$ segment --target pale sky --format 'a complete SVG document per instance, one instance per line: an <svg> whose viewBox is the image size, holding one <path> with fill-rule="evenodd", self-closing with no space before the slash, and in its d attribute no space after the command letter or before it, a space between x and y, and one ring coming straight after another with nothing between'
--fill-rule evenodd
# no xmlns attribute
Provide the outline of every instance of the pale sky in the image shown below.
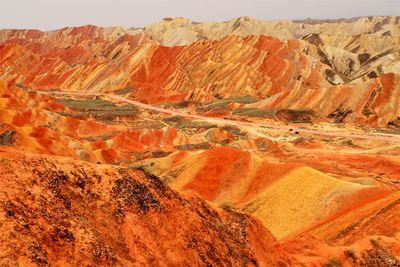
<svg viewBox="0 0 400 267"><path fill-rule="evenodd" d="M279 19L330 18L345 18L374 15L400 15L400 0L140 0L13 0L0 0L0 28L34 28L44 30L50 30L70 26L76 26L90 24L101 26L111 26L142 27L150 23L159 21L164 17L187 17L194 21L222 21L241 16L250 16L262 19Z"/></svg>

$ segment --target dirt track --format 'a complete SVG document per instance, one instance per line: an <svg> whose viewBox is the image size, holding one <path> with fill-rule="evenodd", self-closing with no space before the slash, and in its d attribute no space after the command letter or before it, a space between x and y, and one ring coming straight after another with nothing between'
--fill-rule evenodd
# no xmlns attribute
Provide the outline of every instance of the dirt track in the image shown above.
<svg viewBox="0 0 400 267"><path fill-rule="evenodd" d="M59 95L84 96L102 96L107 98L114 102L124 102L143 109L155 111L175 116L179 116L187 118L200 119L209 122L221 125L229 125L250 127L255 130L272 129L288 133L289 131L313 135L318 135L336 137L344 137L352 139L359 139L392 142L400 143L400 136L384 134L374 135L376 134L361 134L345 131L337 131L319 130L300 128L284 125L269 125L261 123L247 122L225 119L215 118L191 114L184 113L147 104L136 101L112 94L90 93L60 92L45 92L41 91L40 94Z"/></svg>

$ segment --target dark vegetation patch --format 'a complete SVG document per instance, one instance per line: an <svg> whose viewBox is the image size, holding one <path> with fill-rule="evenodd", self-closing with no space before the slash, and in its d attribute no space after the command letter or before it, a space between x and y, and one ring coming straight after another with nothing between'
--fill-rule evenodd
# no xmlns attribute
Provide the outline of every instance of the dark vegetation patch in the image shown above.
<svg viewBox="0 0 400 267"><path fill-rule="evenodd" d="M71 207L71 202L68 196L62 192L61 186L67 181L69 177L68 176L65 172L59 170L57 171L54 170L44 174L48 176L41 176L46 178L48 188L52 191L54 195L62 201L66 209L70 209Z"/></svg>
<svg viewBox="0 0 400 267"><path fill-rule="evenodd" d="M201 112L206 112L218 109L224 108L231 104L235 103L242 104L249 104L254 103L259 101L260 100L252 96L239 96L237 97L218 99L210 103L208 103L204 104L196 109L196 111Z"/></svg>
<svg viewBox="0 0 400 267"><path fill-rule="evenodd" d="M370 74L369 72L367 76L372 79L375 78L379 77L378 76L376 72L375 71L371 71Z"/></svg>
<svg viewBox="0 0 400 267"><path fill-rule="evenodd" d="M336 234L336 235L331 238L330 238L329 242L334 242L336 241L344 238L361 227L359 226L367 222L363 221L356 221L337 233ZM374 216L372 219L369 219L369 221L376 217L387 212L395 207L400 204L400 199L398 199L393 202L379 210Z"/></svg>
<svg viewBox="0 0 400 267"><path fill-rule="evenodd" d="M122 109L123 110L131 110L135 108L134 106L130 106L126 105L122 106L118 106L112 102L100 99L75 99L65 98L57 101L58 102L62 104L71 109L79 111L87 111L108 110L114 110L118 108Z"/></svg>
<svg viewBox="0 0 400 267"><path fill-rule="evenodd" d="M239 97L228 98L222 99L225 101L236 103L245 104L249 104L254 103L259 101L260 100L255 97L251 96L237 96Z"/></svg>
<svg viewBox="0 0 400 267"><path fill-rule="evenodd" d="M202 142L204 143L194 144L187 144L176 146L177 149L182 150L207 150L211 148L210 144L207 142Z"/></svg>
<svg viewBox="0 0 400 267"><path fill-rule="evenodd" d="M81 137L82 140L93 142L99 140L101 140L106 141L111 139L118 134L116 133L118 132L112 132L103 135L95 136L89 136Z"/></svg>
<svg viewBox="0 0 400 267"><path fill-rule="evenodd" d="M373 247L372 249L364 251L361 256L361 257L358 262L358 265L367 267L368 266L375 266L396 267L400 267L400 261L385 248L379 244L377 240L371 240Z"/></svg>
<svg viewBox="0 0 400 267"><path fill-rule="evenodd" d="M332 19L314 19L310 18L297 20L293 20L294 23L298 23L309 24L313 25L327 23L349 23L354 22L358 20L363 17L356 17L352 18L348 18ZM371 18L373 17L368 17Z"/></svg>
<svg viewBox="0 0 400 267"><path fill-rule="evenodd" d="M40 244L36 242L32 242L32 243L29 248L31 259L31 261L39 265L40 266L49 266L47 258L47 254L45 250L42 248Z"/></svg>
<svg viewBox="0 0 400 267"><path fill-rule="evenodd" d="M391 31L389 30L385 32L381 35L384 36L392 36Z"/></svg>
<svg viewBox="0 0 400 267"><path fill-rule="evenodd" d="M233 244L233 247L230 247L228 253L229 257L234 258L237 263L235 266L248 266L250 262L256 262L252 254L248 253L249 248L247 239L246 228L248 217L242 214L232 211L227 210L229 219L225 220L225 222L221 219L220 215L203 202L199 202L197 206L198 207L196 211L199 216L203 218L202 222L205 228L217 233L219 238L229 244ZM199 258L204 266L232 266L232 264L229 259L218 254L215 251L213 243L198 239L198 237L190 233L186 238L187 248L191 250L195 250ZM211 263L218 263L214 265L211 265ZM259 266L256 263L255 266Z"/></svg>
<svg viewBox="0 0 400 267"><path fill-rule="evenodd" d="M372 56L368 53L363 53L358 55L358 59L361 65L368 61L368 59Z"/></svg>
<svg viewBox="0 0 400 267"><path fill-rule="evenodd" d="M320 57L321 61L321 62L327 65L332 68L333 68L333 66L323 50L319 47L317 47L317 52Z"/></svg>
<svg viewBox="0 0 400 267"><path fill-rule="evenodd" d="M275 118L275 110L271 109L267 109L251 108L238 108L233 111L233 115L240 116L258 117L267 118Z"/></svg>
<svg viewBox="0 0 400 267"><path fill-rule="evenodd" d="M12 145L15 141L15 137L14 137L16 133L14 130L8 130L3 133L0 134L0 146L8 146Z"/></svg>
<svg viewBox="0 0 400 267"><path fill-rule="evenodd" d="M167 123L177 123L181 121L185 121L184 120L181 116L170 116L172 117L167 117L161 120L164 122Z"/></svg>
<svg viewBox="0 0 400 267"><path fill-rule="evenodd" d="M114 186L112 190L112 194L118 199L122 200L126 205L132 205L132 204L136 205L138 209L144 213L147 213L151 209L155 209L153 210L159 211L163 208L161 204L154 194L150 192L146 185L135 180L127 176L123 178L116 180Z"/></svg>
<svg viewBox="0 0 400 267"><path fill-rule="evenodd" d="M60 241L71 242L75 241L75 239L73 233L66 228L62 228L56 227L51 235L53 241Z"/></svg>
<svg viewBox="0 0 400 267"><path fill-rule="evenodd" d="M343 123L347 116L353 112L351 109L345 109L339 108L337 109L328 115L329 120L330 119L333 119L335 123Z"/></svg>
<svg viewBox="0 0 400 267"><path fill-rule="evenodd" d="M261 143L260 141L257 145L258 150L261 151L267 151L269 147L269 144L267 142L263 141Z"/></svg>
<svg viewBox="0 0 400 267"><path fill-rule="evenodd" d="M7 217L13 217L15 214L15 208L14 204L10 201L6 201L3 205L3 208L5 212Z"/></svg>
<svg viewBox="0 0 400 267"><path fill-rule="evenodd" d="M332 83L332 81L334 78L336 74L333 70L329 69L326 69L324 74L325 74L324 76L326 77L328 81Z"/></svg>
<svg viewBox="0 0 400 267"><path fill-rule="evenodd" d="M178 193L177 193L169 187L157 176L151 173L140 167L137 169L143 171L144 177L145 179L150 182L150 187L157 192L158 195L165 198L170 199L174 198L179 200L181 203L185 203Z"/></svg>
<svg viewBox="0 0 400 267"><path fill-rule="evenodd" d="M52 194L61 201L66 209L71 209L71 202L70 198L74 198L78 197L78 191L74 190L79 187L80 193L86 194L91 197L95 197L87 189L88 185L94 182L91 178L95 178L97 182L101 182L101 176L95 173L88 174L83 168L77 167L70 171L71 172L66 172L55 167L54 165L53 168L44 170L40 168L32 170L33 172L40 182L45 184ZM37 180L34 180L34 184L38 182Z"/></svg>
<svg viewBox="0 0 400 267"><path fill-rule="evenodd" d="M348 60L348 68L345 72L346 74L350 74L353 70L355 62L350 58Z"/></svg>
<svg viewBox="0 0 400 267"><path fill-rule="evenodd" d="M49 258L45 252L59 253L61 258L69 258L76 265L73 257L84 251L88 256L92 255L94 262L99 266L115 266L118 260L114 252L118 251L118 256L123 257L127 256L123 241L108 238L117 231L116 225L125 214L125 207L116 199L105 200L98 204L99 195L92 191L94 182L100 183L103 179L98 173L79 166L75 166L67 171L59 169L57 165L42 158L33 163L33 169L32 184L43 188L43 195L26 192L34 202L21 200L15 203L8 202L3 205L8 213L13 215L12 221L16 223L22 235L26 236L28 245L31 241L33 245L27 246L32 262L40 266L49 266ZM146 195L138 201L146 210ZM76 232L76 227L85 231L84 237ZM109 219L105 224L105 219L115 217L115 221ZM81 252L74 251L76 247L80 248ZM110 172L111 177L116 175Z"/></svg>
<svg viewBox="0 0 400 267"><path fill-rule="evenodd" d="M213 110L220 109L227 107L230 103L229 101L217 100L216 101L208 104L204 104L203 106L196 108L196 111L201 113L208 112Z"/></svg>
<svg viewBox="0 0 400 267"><path fill-rule="evenodd" d="M221 208L225 210L226 211L234 211L234 208L232 204L227 202L223 202L225 203L222 203L218 206Z"/></svg>
<svg viewBox="0 0 400 267"><path fill-rule="evenodd" d="M349 249L344 251L346 257L354 266L367 267L379 267L383 266L388 267L400 267L400 261L385 248L379 244L377 240L372 239L371 242L373 248L363 251L361 255L357 255L353 250Z"/></svg>
<svg viewBox="0 0 400 267"><path fill-rule="evenodd" d="M357 260L357 256L355 252L353 251L355 250L350 249L348 249L344 251L345 256L351 260L349 261L355 262Z"/></svg>
<svg viewBox="0 0 400 267"><path fill-rule="evenodd" d="M124 95L129 93L133 91L133 88L129 87L125 87L127 88L124 88L113 91L113 93L121 95Z"/></svg>
<svg viewBox="0 0 400 267"><path fill-rule="evenodd" d="M380 92L382 88L380 86L374 90L373 91L370 96L368 100L368 101L363 108L362 113L367 117L368 117L373 114L373 113L370 108L371 105L374 99L379 92Z"/></svg>
<svg viewBox="0 0 400 267"><path fill-rule="evenodd" d="M378 22L374 24L373 28L373 32L376 32L382 30L382 26L383 24L382 23L378 21Z"/></svg>
<svg viewBox="0 0 400 267"><path fill-rule="evenodd" d="M91 242L94 261L98 264L104 264L104 266L111 266L115 265L117 259L111 247L105 244L103 240L100 239L95 242Z"/></svg>
<svg viewBox="0 0 400 267"><path fill-rule="evenodd" d="M72 110L79 112L75 114L66 114L64 111L61 115L71 116L80 119L89 117L93 117L97 120L104 121L112 120L116 117L129 117L137 115L138 110L135 106L131 105L117 105L109 101L104 100L100 99L61 99L57 102L64 105Z"/></svg>
<svg viewBox="0 0 400 267"><path fill-rule="evenodd" d="M186 245L188 249L192 249L195 250L203 265L204 266L208 267L212 267L213 265L209 262L207 258L204 254L198 241L195 237L189 237Z"/></svg>
<svg viewBox="0 0 400 267"><path fill-rule="evenodd" d="M322 40L319 35L320 34L312 33L306 36L302 37L302 39L308 41L308 42L317 46L321 45L323 44Z"/></svg>
<svg viewBox="0 0 400 267"><path fill-rule="evenodd" d="M342 141L342 145L348 146L354 148L358 148L358 146L354 144L352 140L349 139L349 140Z"/></svg>
<svg viewBox="0 0 400 267"><path fill-rule="evenodd" d="M161 107L166 108L178 108L176 109L184 108L188 108L190 106L196 106L200 105L200 103L195 101L185 100L184 101L172 102L164 103L160 104Z"/></svg>
<svg viewBox="0 0 400 267"><path fill-rule="evenodd" d="M206 121L196 121L186 120L181 120L174 126L180 129L191 128L199 129L199 128L207 130L207 129L216 128L217 126L217 125L210 123Z"/></svg>
<svg viewBox="0 0 400 267"><path fill-rule="evenodd" d="M277 110L276 111L276 115L279 119L290 122L297 123L310 123L316 118L316 114L313 110L309 109L279 109Z"/></svg>
<svg viewBox="0 0 400 267"><path fill-rule="evenodd" d="M248 108L241 108L233 110L233 115L242 116L257 117L268 118L285 121L295 123L310 123L316 118L316 114L313 110L307 109L270 109Z"/></svg>
<svg viewBox="0 0 400 267"><path fill-rule="evenodd" d="M388 49L390 50L387 50L375 55L368 60L371 62L377 60L381 58L394 52L394 50L392 49Z"/></svg>
<svg viewBox="0 0 400 267"><path fill-rule="evenodd" d="M172 153L173 152L167 151L152 151L151 153L153 158L159 158L166 157Z"/></svg>
<svg viewBox="0 0 400 267"><path fill-rule="evenodd" d="M234 135L234 136L241 137L245 137L247 136L247 132L244 132L239 129L240 128L234 125L225 125L227 126L223 126L222 129Z"/></svg>
<svg viewBox="0 0 400 267"><path fill-rule="evenodd" d="M329 259L327 263L323 266L326 267L341 267L342 265L338 259L336 258L332 258L330 259Z"/></svg>
<svg viewBox="0 0 400 267"><path fill-rule="evenodd" d="M388 122L387 125L391 127L400 128L400 117L397 117L397 118L393 120Z"/></svg>
<svg viewBox="0 0 400 267"><path fill-rule="evenodd" d="M167 126L165 124L158 121L144 120L136 120L128 125L131 130L135 130L152 129L161 129Z"/></svg>
<svg viewBox="0 0 400 267"><path fill-rule="evenodd" d="M174 128L179 129L187 134L193 134L202 132L212 128L215 128L219 127L215 124L210 123L206 121L193 120L187 119L177 116L172 116L174 117L170 117L163 119L164 122Z"/></svg>

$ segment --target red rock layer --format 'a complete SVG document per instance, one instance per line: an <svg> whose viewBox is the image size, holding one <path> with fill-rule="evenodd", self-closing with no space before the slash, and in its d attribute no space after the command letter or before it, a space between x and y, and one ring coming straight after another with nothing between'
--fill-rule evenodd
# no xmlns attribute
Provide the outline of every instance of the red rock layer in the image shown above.
<svg viewBox="0 0 400 267"><path fill-rule="evenodd" d="M52 34L37 33L42 37L30 38L30 32L19 31L2 34L3 43L0 49L0 76L15 79L26 86L38 89L89 90L94 91L115 91L126 88L130 89L130 97L149 102L176 101L187 99L207 101L215 98L248 95L264 98L287 89L326 87L327 83L320 72L325 68L322 63L314 62L312 58L305 53L307 42L298 40L282 41L271 37L261 36L251 36L247 37L229 36L217 41L200 41L187 46L165 47L148 43L142 44L133 36L124 35L118 39L105 39L102 35L102 29L89 28L92 39L87 39L86 28L61 30Z"/></svg>

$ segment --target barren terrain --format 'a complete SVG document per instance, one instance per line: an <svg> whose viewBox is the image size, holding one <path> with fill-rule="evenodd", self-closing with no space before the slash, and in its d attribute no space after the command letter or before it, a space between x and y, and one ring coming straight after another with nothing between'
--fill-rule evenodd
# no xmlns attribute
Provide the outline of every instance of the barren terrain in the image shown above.
<svg viewBox="0 0 400 267"><path fill-rule="evenodd" d="M141 29L105 28L90 25L47 32L35 30L0 30L0 265L5 266L367 266L400 266L400 17L363 17L350 20L324 21L264 21L243 17L231 21L216 23L195 23L183 18L167 18Z"/></svg>

